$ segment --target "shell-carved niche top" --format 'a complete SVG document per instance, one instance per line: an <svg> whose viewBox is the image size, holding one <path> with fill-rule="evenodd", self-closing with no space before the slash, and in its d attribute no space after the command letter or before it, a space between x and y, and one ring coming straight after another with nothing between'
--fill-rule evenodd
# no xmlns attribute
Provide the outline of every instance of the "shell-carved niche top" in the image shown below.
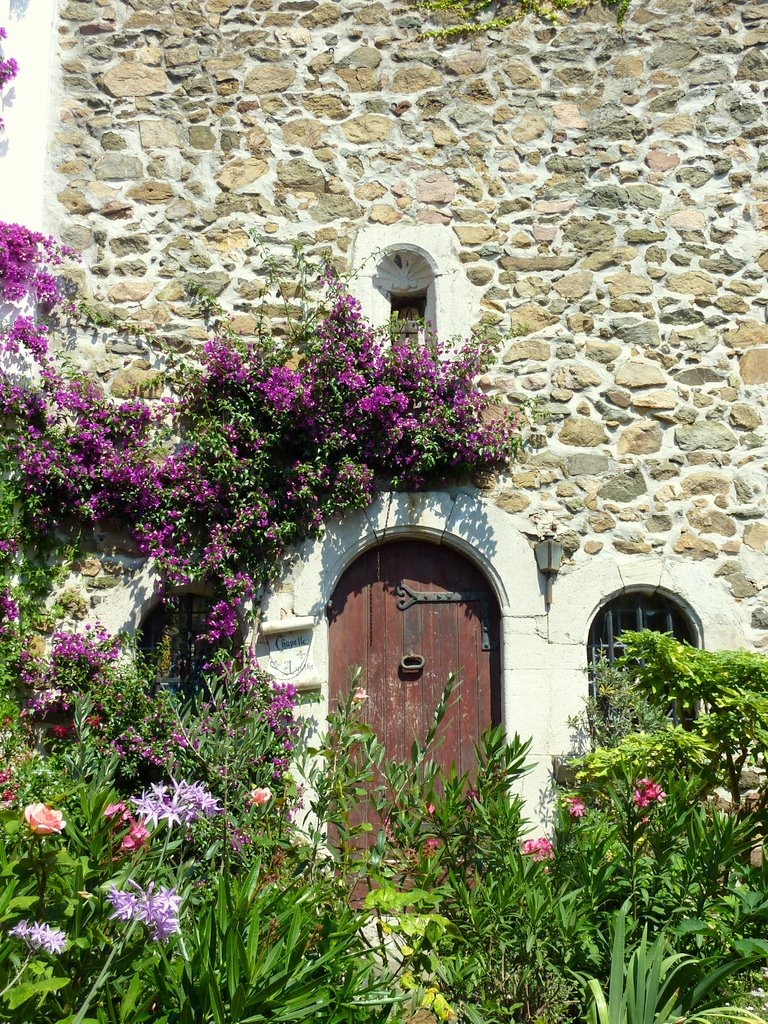
<svg viewBox="0 0 768 1024"><path fill-rule="evenodd" d="M373 279L374 286L389 297L423 296L434 280L434 274L424 257L412 251L400 249L385 254L378 264Z"/></svg>

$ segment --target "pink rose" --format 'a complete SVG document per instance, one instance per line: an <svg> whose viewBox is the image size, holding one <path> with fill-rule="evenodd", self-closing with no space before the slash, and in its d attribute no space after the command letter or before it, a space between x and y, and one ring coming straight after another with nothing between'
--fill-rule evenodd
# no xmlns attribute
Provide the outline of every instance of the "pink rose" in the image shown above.
<svg viewBox="0 0 768 1024"><path fill-rule="evenodd" d="M358 687L354 692L353 696L353 700L357 702L364 701L368 699L368 695L366 690L362 687Z"/></svg>
<svg viewBox="0 0 768 1024"><path fill-rule="evenodd" d="M31 831L35 834L42 836L61 833L66 824L63 818L62 812L53 809L43 803L29 804L24 810L24 818Z"/></svg>
<svg viewBox="0 0 768 1024"><path fill-rule="evenodd" d="M253 790L250 795L250 801L253 806L260 806L266 804L272 799L272 790L268 787L260 787Z"/></svg>

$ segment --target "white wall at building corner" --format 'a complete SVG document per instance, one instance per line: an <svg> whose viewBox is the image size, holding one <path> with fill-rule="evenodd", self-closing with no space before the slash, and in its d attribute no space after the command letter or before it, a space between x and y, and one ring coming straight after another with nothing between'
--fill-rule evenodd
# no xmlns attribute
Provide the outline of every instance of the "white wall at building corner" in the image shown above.
<svg viewBox="0 0 768 1024"><path fill-rule="evenodd" d="M0 24L7 29L8 38L0 43L4 57L15 57L21 67L19 73L0 98L0 115L5 121L5 132L0 134L0 220L21 223L35 229L46 229L44 184L46 177L51 98L55 75L53 69L55 0L0 0Z"/></svg>

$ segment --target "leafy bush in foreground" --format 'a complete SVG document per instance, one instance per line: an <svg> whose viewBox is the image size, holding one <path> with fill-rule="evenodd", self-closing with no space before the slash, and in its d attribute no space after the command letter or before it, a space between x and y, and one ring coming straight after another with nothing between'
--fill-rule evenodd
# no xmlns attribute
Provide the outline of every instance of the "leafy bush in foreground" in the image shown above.
<svg viewBox="0 0 768 1024"><path fill-rule="evenodd" d="M405 762L391 762L366 723L367 696L358 679L315 748L306 748L291 713L280 705L290 740L291 771L277 779L250 771L270 772L275 706L254 700L252 668L229 665L208 681L210 700L204 707L170 705L178 735L201 740L161 768L164 781L135 785L123 778L79 718L75 736L57 754L57 779L48 778L46 799L2 811L0 926L0 1019L19 1024L237 1024L318 1020L335 1024L404 1024L414 1016L479 1024L652 1024L715 1019L713 1005L731 1000L768 955L768 869L749 863L757 822L725 813L700 796L703 783L629 772L560 797L552 834L530 833L520 799L511 795L525 772L528 745L494 727L481 738L473 777L440 771L431 757L439 722L456 689L450 680L429 731ZM746 1009L732 1012L733 1021L762 1020Z"/></svg>

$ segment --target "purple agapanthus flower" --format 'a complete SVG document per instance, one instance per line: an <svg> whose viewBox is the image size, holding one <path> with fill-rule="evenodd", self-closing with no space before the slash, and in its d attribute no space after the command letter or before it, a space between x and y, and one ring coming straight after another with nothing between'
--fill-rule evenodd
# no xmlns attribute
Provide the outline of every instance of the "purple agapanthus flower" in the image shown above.
<svg viewBox="0 0 768 1024"><path fill-rule="evenodd" d="M153 939L165 943L171 935L179 930L178 914L181 903L181 898L177 893L175 889L161 888L155 893L153 889L153 883L149 884L144 900L140 904L137 918L147 924L151 931Z"/></svg>
<svg viewBox="0 0 768 1024"><path fill-rule="evenodd" d="M64 950L66 942L66 932L53 928L43 923L22 920L13 928L9 930L9 935L24 940L32 952L42 950L51 954L58 954Z"/></svg>
<svg viewBox="0 0 768 1024"><path fill-rule="evenodd" d="M223 812L223 808L201 783L180 782L174 782L171 788L164 784L155 784L132 799L138 815L150 823L157 824L161 821L166 821L169 826L176 824L188 825L203 817L209 817Z"/></svg>
<svg viewBox="0 0 768 1024"><path fill-rule="evenodd" d="M106 897L115 909L110 918L126 921L140 921L147 925L154 941L166 942L170 936L179 930L178 914L181 903L181 898L174 888L161 887L155 890L154 883L150 883L145 891L130 879L127 883L135 888L135 892L122 891L113 886Z"/></svg>
<svg viewBox="0 0 768 1024"><path fill-rule="evenodd" d="M139 901L137 895L134 893L122 891L113 886L108 893L107 898L114 908L114 912L110 915L111 919L116 919L124 921L128 921L133 920L136 915Z"/></svg>

